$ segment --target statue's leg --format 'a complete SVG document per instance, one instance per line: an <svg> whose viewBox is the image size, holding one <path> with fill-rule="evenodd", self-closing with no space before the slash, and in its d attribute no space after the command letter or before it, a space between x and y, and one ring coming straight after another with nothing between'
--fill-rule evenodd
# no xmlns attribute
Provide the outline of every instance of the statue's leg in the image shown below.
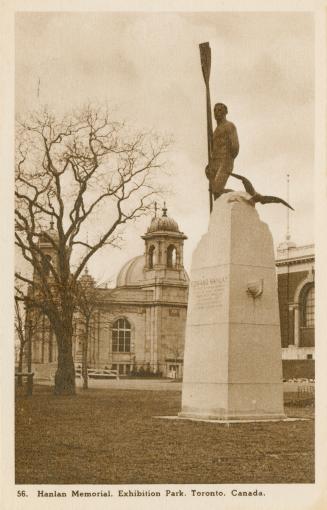
<svg viewBox="0 0 327 510"><path fill-rule="evenodd" d="M227 189L225 189L225 186L230 174L227 170L223 165L221 165L216 174L213 184L213 190L214 200L216 200L223 193L229 192L233 190Z"/></svg>

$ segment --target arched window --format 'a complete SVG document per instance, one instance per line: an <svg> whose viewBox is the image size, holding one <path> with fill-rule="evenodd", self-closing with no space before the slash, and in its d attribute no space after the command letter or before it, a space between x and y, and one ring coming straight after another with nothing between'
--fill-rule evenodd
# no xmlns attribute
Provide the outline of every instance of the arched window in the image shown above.
<svg viewBox="0 0 327 510"><path fill-rule="evenodd" d="M177 253L176 249L174 245L170 245L167 250L167 267L171 268L175 268L176 267L177 257Z"/></svg>
<svg viewBox="0 0 327 510"><path fill-rule="evenodd" d="M43 259L42 257L42 265L43 271L45 276L49 276L50 271L50 267L52 263L52 258L50 255L46 254L45 254Z"/></svg>
<svg viewBox="0 0 327 510"><path fill-rule="evenodd" d="M149 249L149 264L148 264L150 269L152 269L154 267L155 261L155 246L153 245L151 245Z"/></svg>
<svg viewBox="0 0 327 510"><path fill-rule="evenodd" d="M130 352L131 342L131 326L127 319L122 318L115 321L113 325L112 332L112 352Z"/></svg>
<svg viewBox="0 0 327 510"><path fill-rule="evenodd" d="M308 283L303 289L301 295L301 326L307 328L314 328L315 324L315 296L314 285Z"/></svg>

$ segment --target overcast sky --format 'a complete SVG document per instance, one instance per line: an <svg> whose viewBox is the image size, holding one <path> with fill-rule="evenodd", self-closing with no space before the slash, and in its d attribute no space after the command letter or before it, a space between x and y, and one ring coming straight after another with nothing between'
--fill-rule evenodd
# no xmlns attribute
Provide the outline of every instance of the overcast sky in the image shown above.
<svg viewBox="0 0 327 510"><path fill-rule="evenodd" d="M160 133L173 135L174 141L169 158L171 174L170 183L174 191L166 197L168 211L189 238L185 245L185 266L189 270L192 250L208 226L208 187L204 172L207 157L205 91L201 70L198 44L209 40L212 52L212 63L210 80L212 103L225 102L229 109L228 117L237 127L240 143L240 152L235 162L234 171L249 177L260 193L273 194L286 198L286 174L290 174L290 202L296 210L290 216L292 239L299 244L313 243L314 109L314 21L311 13L149 13L102 13L20 13L16 15L16 109L18 113L33 109L41 103L63 111L87 101L104 101L117 108L117 115L137 127L153 128ZM140 238L149 223L149 218L127 229L124 249L115 253L105 251L90 263L90 271L100 280L113 278L125 261L143 252L143 242ZM270 225L276 247L286 237L286 207L275 205L259 206L259 215ZM233 178L227 183L236 189L242 189ZM41 90L37 98L38 79Z"/></svg>

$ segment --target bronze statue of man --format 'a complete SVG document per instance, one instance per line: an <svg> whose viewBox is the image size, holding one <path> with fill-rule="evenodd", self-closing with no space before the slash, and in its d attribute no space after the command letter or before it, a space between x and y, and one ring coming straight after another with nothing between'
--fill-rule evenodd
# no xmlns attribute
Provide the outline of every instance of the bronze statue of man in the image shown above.
<svg viewBox="0 0 327 510"><path fill-rule="evenodd" d="M227 106L222 103L217 103L214 108L214 116L217 122L217 127L213 133L211 158L207 167L206 168L206 175L210 183L210 188L215 200L223 193L228 178L233 170L234 160L237 156L239 151L239 144L236 126L225 118L228 112Z"/></svg>

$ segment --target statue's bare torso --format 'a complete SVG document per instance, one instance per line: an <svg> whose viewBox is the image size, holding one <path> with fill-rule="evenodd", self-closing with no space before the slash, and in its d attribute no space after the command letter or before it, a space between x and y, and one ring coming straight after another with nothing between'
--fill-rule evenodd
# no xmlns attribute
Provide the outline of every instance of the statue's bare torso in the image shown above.
<svg viewBox="0 0 327 510"><path fill-rule="evenodd" d="M228 178L233 170L234 160L238 154L239 150L239 145L237 131L235 125L226 119L227 108L223 105L219 104L215 106L215 115L217 122L217 126L213 134L212 155L207 171L207 176L210 182L210 188L216 199L223 191ZM221 106L225 108L225 110L219 107Z"/></svg>

